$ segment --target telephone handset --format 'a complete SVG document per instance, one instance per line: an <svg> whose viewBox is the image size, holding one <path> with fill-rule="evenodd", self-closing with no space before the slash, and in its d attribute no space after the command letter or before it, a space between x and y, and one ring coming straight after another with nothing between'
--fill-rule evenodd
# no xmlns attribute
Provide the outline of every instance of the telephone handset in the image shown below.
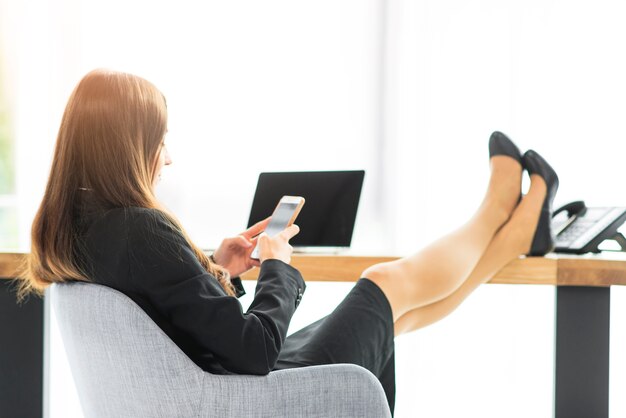
<svg viewBox="0 0 626 418"><path fill-rule="evenodd" d="M613 240L618 243L622 251L626 252L626 238L618 230L626 220L626 207L587 207L583 201L576 201L565 205L554 212L552 218L552 227L555 237L555 252L581 254L589 252L600 253L599 245L606 240Z"/></svg>

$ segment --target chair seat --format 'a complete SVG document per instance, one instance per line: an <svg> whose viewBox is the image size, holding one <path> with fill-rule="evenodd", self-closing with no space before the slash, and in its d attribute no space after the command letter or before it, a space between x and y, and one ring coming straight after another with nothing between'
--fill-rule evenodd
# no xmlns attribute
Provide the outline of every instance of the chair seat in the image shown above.
<svg viewBox="0 0 626 418"><path fill-rule="evenodd" d="M391 417L382 386L373 374L360 366L345 364L314 366L272 372L265 376L235 375L216 375L203 371L168 337L136 303L120 292L105 286L82 282L53 284L50 295L84 414L89 417L304 417Z"/></svg>

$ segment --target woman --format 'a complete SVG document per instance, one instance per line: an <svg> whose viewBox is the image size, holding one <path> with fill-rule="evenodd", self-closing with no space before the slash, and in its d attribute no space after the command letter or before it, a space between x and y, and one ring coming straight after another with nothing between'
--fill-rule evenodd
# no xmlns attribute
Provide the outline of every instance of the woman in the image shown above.
<svg viewBox="0 0 626 418"><path fill-rule="evenodd" d="M559 183L555 172L536 152L528 151L523 155L505 135L495 132L489 142L491 177L482 205L466 224L413 255L398 260L369 267L335 312L286 338L289 323L306 286L299 272L289 265L292 249L288 242L299 230L294 224L274 238L262 233L269 220L262 221L235 237L224 240L210 258L191 242L178 220L157 201L154 191L164 165L172 164L163 140L168 128L165 98L151 83L134 75L96 70L86 75L71 95L62 120L48 184L32 230L32 246L22 292L41 291L51 283L78 280L91 281L118 289L133 299L200 368L213 373L267 374L272 370L327 363L353 363L366 367L380 379L393 412L394 400L394 336L421 328L448 315L480 284L487 281L506 264L523 254L542 255L551 249L550 210ZM236 297L243 292L237 276L254 267L261 267L253 302L245 313ZM532 181L528 193L521 197L522 168L527 168ZM258 240L260 251L259 262L249 257Z"/></svg>

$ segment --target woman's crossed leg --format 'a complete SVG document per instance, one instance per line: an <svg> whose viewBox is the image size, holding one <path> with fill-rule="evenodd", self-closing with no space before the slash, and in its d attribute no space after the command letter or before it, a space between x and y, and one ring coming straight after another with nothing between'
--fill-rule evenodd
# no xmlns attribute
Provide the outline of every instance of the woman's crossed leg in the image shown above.
<svg viewBox="0 0 626 418"><path fill-rule="evenodd" d="M391 306L396 335L411 331L435 322L450 313L480 284L487 281L512 260L529 252L547 189L544 179L538 175L531 175L531 185L527 194L520 201L522 168L519 162L507 156L498 155L491 158L491 177L486 195L478 210L468 222L458 229L436 241L415 254L395 261L373 265L363 272L363 276L377 284L386 296Z"/></svg>

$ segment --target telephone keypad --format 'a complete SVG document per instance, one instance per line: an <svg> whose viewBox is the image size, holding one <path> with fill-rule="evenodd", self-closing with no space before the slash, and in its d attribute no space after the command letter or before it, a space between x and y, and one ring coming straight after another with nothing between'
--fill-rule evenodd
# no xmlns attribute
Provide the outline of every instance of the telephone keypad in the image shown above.
<svg viewBox="0 0 626 418"><path fill-rule="evenodd" d="M594 217L591 219L579 218L574 222L563 230L556 238L555 243L556 247L581 248L584 246L608 227L623 213L624 208L596 208L601 210L604 209L604 214L598 217Z"/></svg>
<svg viewBox="0 0 626 418"><path fill-rule="evenodd" d="M593 222L585 222L583 223L579 222L573 224L560 234L558 236L556 243L559 246L568 246L572 244L578 237L590 228L593 224Z"/></svg>

